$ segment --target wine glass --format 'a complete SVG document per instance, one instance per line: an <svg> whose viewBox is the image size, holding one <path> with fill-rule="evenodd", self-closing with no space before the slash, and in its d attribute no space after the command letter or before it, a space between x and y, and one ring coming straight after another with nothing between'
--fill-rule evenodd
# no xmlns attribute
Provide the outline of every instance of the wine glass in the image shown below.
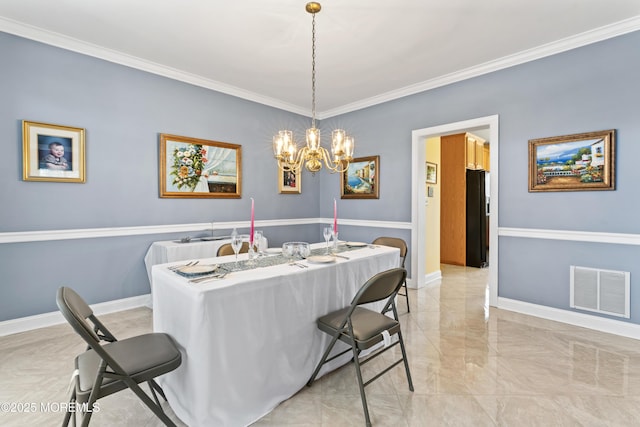
<svg viewBox="0 0 640 427"><path fill-rule="evenodd" d="M293 265L296 252L295 244L291 242L288 242L283 244L282 249L283 256L287 259L288 259L289 265Z"/></svg>
<svg viewBox="0 0 640 427"><path fill-rule="evenodd" d="M255 231L254 234L254 244L259 257L265 256L264 251L264 247L263 232L261 231Z"/></svg>
<svg viewBox="0 0 640 427"><path fill-rule="evenodd" d="M233 250L235 254L235 270L239 270L238 263L238 254L242 246L243 242L242 236L237 234L231 236L231 245Z"/></svg>
<svg viewBox="0 0 640 427"><path fill-rule="evenodd" d="M324 227L323 232L323 236L326 242L326 254L328 254L330 253L329 248L329 242L332 236L332 231L333 233L332 227Z"/></svg>

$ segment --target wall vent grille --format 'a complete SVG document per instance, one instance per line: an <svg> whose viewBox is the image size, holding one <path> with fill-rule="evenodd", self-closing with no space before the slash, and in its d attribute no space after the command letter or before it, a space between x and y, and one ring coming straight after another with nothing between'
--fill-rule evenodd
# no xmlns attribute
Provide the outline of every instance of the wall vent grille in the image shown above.
<svg viewBox="0 0 640 427"><path fill-rule="evenodd" d="M630 317L630 272L615 271L574 266L570 266L570 306L573 308L628 318Z"/></svg>

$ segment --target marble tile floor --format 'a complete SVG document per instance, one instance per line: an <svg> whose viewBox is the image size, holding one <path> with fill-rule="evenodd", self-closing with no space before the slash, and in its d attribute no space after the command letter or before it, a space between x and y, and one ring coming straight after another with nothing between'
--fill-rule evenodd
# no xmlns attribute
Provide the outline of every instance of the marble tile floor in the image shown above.
<svg viewBox="0 0 640 427"><path fill-rule="evenodd" d="M397 367L366 388L373 426L640 426L640 342L634 340L487 307L487 270L444 265L442 282L410 293L411 313L407 313L403 298L398 303L415 389L409 392L402 366ZM36 403L36 412L11 413L0 405L0 426L59 426L63 417L55 405L67 401L69 380L74 356L83 350L83 344L70 327L64 324L0 338L0 403ZM349 364L321 378L311 388L306 387L253 425L259 427L286 426L363 426L364 420L353 365ZM100 400L101 411L92 418L91 426L162 426L161 422L128 390ZM149 309L141 308L100 317L117 336L122 338L151 331L152 314ZM365 378L378 363L374 362L365 366ZM182 426L169 407L165 405L168 413Z"/></svg>

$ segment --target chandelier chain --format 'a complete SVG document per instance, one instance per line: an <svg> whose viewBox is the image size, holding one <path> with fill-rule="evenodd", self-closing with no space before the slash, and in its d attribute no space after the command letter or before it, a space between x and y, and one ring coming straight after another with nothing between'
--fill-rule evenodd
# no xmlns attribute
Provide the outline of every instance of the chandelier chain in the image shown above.
<svg viewBox="0 0 640 427"><path fill-rule="evenodd" d="M316 93L315 86L316 82L315 73L315 54L316 45L315 16L315 12L312 15L312 128L315 128L316 106Z"/></svg>

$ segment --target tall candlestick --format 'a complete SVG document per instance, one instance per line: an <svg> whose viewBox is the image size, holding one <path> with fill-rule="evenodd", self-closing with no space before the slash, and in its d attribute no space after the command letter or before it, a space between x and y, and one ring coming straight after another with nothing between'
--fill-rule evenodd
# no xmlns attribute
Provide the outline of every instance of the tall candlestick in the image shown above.
<svg viewBox="0 0 640 427"><path fill-rule="evenodd" d="M251 198L251 215L250 234L249 238L250 244L250 246L253 246L254 238L254 200L255 199Z"/></svg>
<svg viewBox="0 0 640 427"><path fill-rule="evenodd" d="M334 233L336 233L338 232L337 219L337 203L335 197L334 200L334 223L333 225Z"/></svg>

